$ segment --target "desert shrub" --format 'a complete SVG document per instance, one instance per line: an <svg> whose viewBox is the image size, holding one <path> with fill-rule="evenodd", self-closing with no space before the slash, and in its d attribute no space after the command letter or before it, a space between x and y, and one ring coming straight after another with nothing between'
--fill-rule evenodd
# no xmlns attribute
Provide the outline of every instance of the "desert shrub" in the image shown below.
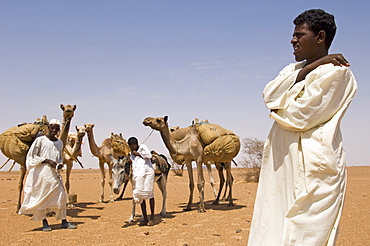
<svg viewBox="0 0 370 246"><path fill-rule="evenodd" d="M245 181L249 182L258 182L259 180L260 171L262 159L264 145L264 141L256 138L254 137L247 137L242 139L242 154L243 152L242 166L246 167Z"/></svg>
<svg viewBox="0 0 370 246"><path fill-rule="evenodd" d="M172 165L172 170L176 176L178 176L182 177L183 175L183 170L185 165L178 165L177 163L173 162L172 161L171 167Z"/></svg>

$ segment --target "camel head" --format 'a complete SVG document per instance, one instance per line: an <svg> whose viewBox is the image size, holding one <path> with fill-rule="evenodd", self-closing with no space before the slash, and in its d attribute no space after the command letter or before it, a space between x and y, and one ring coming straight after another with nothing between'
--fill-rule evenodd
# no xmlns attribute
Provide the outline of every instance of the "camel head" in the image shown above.
<svg viewBox="0 0 370 246"><path fill-rule="evenodd" d="M96 125L92 124L84 124L86 134L87 133L88 134L93 132L93 127Z"/></svg>
<svg viewBox="0 0 370 246"><path fill-rule="evenodd" d="M144 119L143 124L146 126L148 126L153 129L159 131L167 130L169 129L168 124L168 116L163 116L165 117L152 118L154 117L148 117Z"/></svg>
<svg viewBox="0 0 370 246"><path fill-rule="evenodd" d="M119 152L123 152L124 154L124 156L127 156L129 154L130 150L130 149L125 139L123 137L121 132L118 136L118 134L114 134L112 131L110 140L111 138L112 149L115 151Z"/></svg>
<svg viewBox="0 0 370 246"><path fill-rule="evenodd" d="M76 109L76 105L65 105L61 104L60 107L63 111L63 119L66 120L71 120L74 116L74 112Z"/></svg>
<svg viewBox="0 0 370 246"><path fill-rule="evenodd" d="M110 157L113 164L112 172L113 184L113 193L118 194L120 190L120 188L125 181L125 180L129 180L132 172L132 162L129 155L124 157L120 157L116 160L112 154L111 153Z"/></svg>
<svg viewBox="0 0 370 246"><path fill-rule="evenodd" d="M75 127L77 132L77 136L81 138L81 139L85 136L86 132L86 130L85 126L77 126Z"/></svg>

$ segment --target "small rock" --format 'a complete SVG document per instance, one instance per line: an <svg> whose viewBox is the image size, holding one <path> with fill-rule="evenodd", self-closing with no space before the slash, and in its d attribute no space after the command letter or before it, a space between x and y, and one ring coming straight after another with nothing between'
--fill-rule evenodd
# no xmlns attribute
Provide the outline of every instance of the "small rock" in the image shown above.
<svg viewBox="0 0 370 246"><path fill-rule="evenodd" d="M219 234L212 234L212 236L222 236Z"/></svg>
<svg viewBox="0 0 370 246"><path fill-rule="evenodd" d="M238 229L237 231L236 229L236 233L241 233L242 231L242 229Z"/></svg>
<svg viewBox="0 0 370 246"><path fill-rule="evenodd" d="M149 235L149 231L147 231L143 233L146 235Z"/></svg>

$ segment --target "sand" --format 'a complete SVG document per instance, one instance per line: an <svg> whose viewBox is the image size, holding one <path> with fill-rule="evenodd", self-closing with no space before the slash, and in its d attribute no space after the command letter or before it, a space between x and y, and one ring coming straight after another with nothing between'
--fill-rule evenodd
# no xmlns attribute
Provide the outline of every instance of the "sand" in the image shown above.
<svg viewBox="0 0 370 246"><path fill-rule="evenodd" d="M184 212L183 209L187 204L189 192L188 187L188 178L185 171L183 177L175 176L171 170L168 183L167 216L163 218L159 216L162 204L161 194L157 186L155 190L156 208L155 226L148 226L138 227L139 217L136 222L131 224L127 223L131 210L131 186L129 185L122 201L98 203L100 192L100 170L89 169L91 170L73 170L71 180L71 193L77 194L77 202L73 208L67 211L69 221L79 226L76 230L60 229L60 221L55 221L53 217L49 219L53 232L44 232L40 231L41 221L32 221L29 217L15 213L17 202L19 171L8 172L4 171L0 172L0 216L1 224L0 245L155 245L192 245L246 245L250 226L257 184L245 182L243 176L244 169L233 169L234 179L233 194L235 206L229 207L224 200L218 205L212 205L213 196L207 175L205 191L206 213L197 213L198 192L195 187L193 210ZM348 167L348 180L346 200L340 225L340 232L337 244L343 246L370 245L370 214L368 210L370 206L370 167ZM105 188L106 194L105 201L109 196L109 189L107 184ZM216 172L214 172L214 178L218 180ZM136 211L140 211L139 206Z"/></svg>

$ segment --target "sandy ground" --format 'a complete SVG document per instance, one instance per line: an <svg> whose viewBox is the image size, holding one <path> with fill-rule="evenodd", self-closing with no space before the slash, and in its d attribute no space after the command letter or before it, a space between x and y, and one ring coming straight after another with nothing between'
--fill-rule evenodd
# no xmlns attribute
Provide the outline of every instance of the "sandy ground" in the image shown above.
<svg viewBox="0 0 370 246"><path fill-rule="evenodd" d="M131 186L129 185L125 193L124 200L111 203L98 203L100 191L100 170L72 170L71 192L77 194L78 200L73 209L68 209L68 219L79 227L75 230L59 229L61 221L55 221L53 217L49 219L53 232L42 232L40 228L41 222L32 221L29 217L15 213L17 201L17 185L19 177L19 171L8 172L4 171L0 172L0 218L1 222L0 245L155 245L234 245L246 245L248 236L257 184L243 182L243 169L233 169L234 181L233 194L235 206L229 207L225 201L218 205L212 205L213 195L206 175L205 197L207 213L197 213L198 192L195 188L193 211L183 211L188 199L188 178L185 171L183 177L175 176L171 170L168 183L167 216L162 219L159 215L162 203L159 189L155 187L156 212L155 225L151 227L147 226L139 227L137 223L127 224L131 209ZM364 245L370 245L370 214L368 210L370 206L370 167L348 167L348 182L346 200L340 227L340 233L337 245L347 246ZM109 196L108 186L105 186L106 200ZM213 177L218 180L216 172Z"/></svg>

